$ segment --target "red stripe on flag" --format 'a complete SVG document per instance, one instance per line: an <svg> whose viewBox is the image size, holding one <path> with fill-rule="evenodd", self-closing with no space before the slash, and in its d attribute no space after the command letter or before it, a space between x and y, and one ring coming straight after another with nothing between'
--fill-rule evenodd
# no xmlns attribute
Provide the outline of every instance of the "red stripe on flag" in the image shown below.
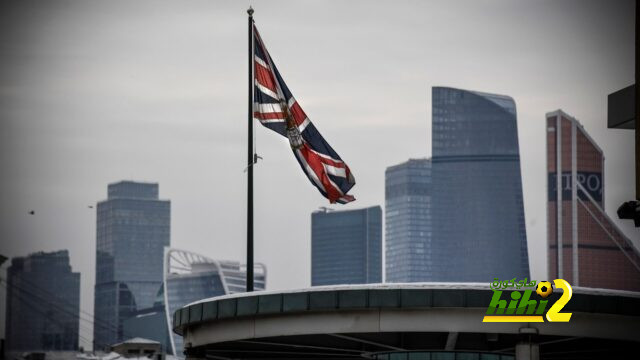
<svg viewBox="0 0 640 360"><path fill-rule="evenodd" d="M307 117L303 110L300 106L297 101L291 106L290 110L293 118L298 126L302 124Z"/></svg>
<svg viewBox="0 0 640 360"><path fill-rule="evenodd" d="M335 161L329 158L323 156L313 150L310 151L313 151L315 155L319 157L323 163L336 167L341 168L345 168L347 171L348 174L348 168L344 162L339 161Z"/></svg>
<svg viewBox="0 0 640 360"><path fill-rule="evenodd" d="M328 198L331 203L335 203L339 198L343 196L334 186L329 179L327 174L322 163L324 159L323 159L318 155L313 152L308 148L308 144L304 144L302 148L299 150L305 159L307 163L312 169L319 180L325 189Z"/></svg>
<svg viewBox="0 0 640 360"><path fill-rule="evenodd" d="M275 82L273 75L271 71L255 61L255 76L257 80L261 85L266 87L276 93L277 93Z"/></svg>
<svg viewBox="0 0 640 360"><path fill-rule="evenodd" d="M284 116L282 112L276 112L266 113L258 112L254 112L254 117L261 120L281 119L284 119Z"/></svg>

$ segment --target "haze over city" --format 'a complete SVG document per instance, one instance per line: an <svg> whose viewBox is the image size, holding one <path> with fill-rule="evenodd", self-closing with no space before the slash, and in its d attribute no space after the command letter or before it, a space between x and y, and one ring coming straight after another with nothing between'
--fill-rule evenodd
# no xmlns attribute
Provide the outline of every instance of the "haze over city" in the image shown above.
<svg viewBox="0 0 640 360"><path fill-rule="evenodd" d="M11 257L69 248L73 270L81 272L81 309L93 314L93 285L95 281L96 202L107 198L107 184L125 179L160 183L160 198L171 200L171 245L215 258L244 261L245 252L247 64L246 1L138 2L59 1L0 5L0 131L2 231L0 253ZM256 24L289 87L319 130L350 166L358 182L351 192L358 201L330 208L351 209L384 204L384 169L412 158L431 157L431 86L447 86L512 96L516 103L527 237L532 279L547 277L545 113L561 108L579 120L605 154L605 210L612 215L619 204L634 196L633 132L606 128L607 95L634 82L634 2L581 1L543 2L484 1L316 2L271 1L254 3ZM287 140L256 125L257 152L263 159L255 166L255 257L268 267L267 288L272 291L310 286L310 212L329 203L307 181L291 154ZM640 235L631 222L614 220L639 247ZM90 340L91 330L82 328L81 335Z"/></svg>

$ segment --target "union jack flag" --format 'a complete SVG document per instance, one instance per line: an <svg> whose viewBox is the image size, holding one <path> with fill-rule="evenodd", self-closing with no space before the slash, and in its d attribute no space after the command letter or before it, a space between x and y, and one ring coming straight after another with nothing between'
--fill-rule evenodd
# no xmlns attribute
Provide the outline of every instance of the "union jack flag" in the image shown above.
<svg viewBox="0 0 640 360"><path fill-rule="evenodd" d="M253 117L266 127L288 138L294 154L301 167L312 184L332 203L348 203L356 199L347 193L355 184L355 180L349 168L340 157L325 140L309 119L296 100L283 80L265 46L254 24L253 26L254 42L254 74L255 79Z"/></svg>

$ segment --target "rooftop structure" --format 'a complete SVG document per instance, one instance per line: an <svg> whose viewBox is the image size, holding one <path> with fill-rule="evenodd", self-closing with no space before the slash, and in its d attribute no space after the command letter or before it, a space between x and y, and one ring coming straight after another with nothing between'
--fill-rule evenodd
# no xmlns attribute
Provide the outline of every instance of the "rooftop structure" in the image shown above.
<svg viewBox="0 0 640 360"><path fill-rule="evenodd" d="M598 358L622 355L629 351L635 351L640 343L640 334L636 330L640 315L640 294L624 291L573 288L571 299L562 311L573 314L569 322L518 322L488 323L482 321L494 294L488 283L413 283L316 287L282 292L257 292L210 298L189 304L173 314L173 331L184 336L187 359L206 358L234 358L255 359L259 358L334 359L362 358L397 359L429 358L432 354L449 359L457 358L459 353L466 354L466 358L519 359L525 352L532 360L539 351L540 358L550 358L569 353L581 358ZM548 299L552 304L561 296L562 292L554 292Z"/></svg>

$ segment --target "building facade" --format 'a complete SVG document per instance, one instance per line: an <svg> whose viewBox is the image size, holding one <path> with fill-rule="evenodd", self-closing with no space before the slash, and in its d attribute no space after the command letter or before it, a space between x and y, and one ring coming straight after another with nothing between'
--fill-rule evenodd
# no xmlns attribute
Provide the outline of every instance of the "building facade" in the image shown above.
<svg viewBox="0 0 640 360"><path fill-rule="evenodd" d="M311 218L311 286L341 284L353 284L378 283L382 281L382 209L378 206L363 209L342 211L331 211L327 209L313 212Z"/></svg>
<svg viewBox="0 0 640 360"><path fill-rule="evenodd" d="M165 248L164 261L163 284L154 303L153 307L138 311L135 315L124 322L125 333L157 341L162 344L163 350L178 357L183 357L183 338L175 333L170 329L175 311L186 305L203 299L246 291L246 266L234 261L218 261L193 252L171 248ZM264 290L266 285L266 269L263 264L255 263L254 268L254 287L256 291Z"/></svg>
<svg viewBox="0 0 640 360"><path fill-rule="evenodd" d="M192 302L212 297L243 292L246 292L246 266L234 261L219 261L195 253L182 250L167 248L165 254L165 270L163 279L164 287L164 299L166 319L166 329L171 334L170 341L170 347L173 354L179 357L183 356L183 337L171 332L171 326L175 311ZM254 290L258 291L266 289L266 269L263 264L258 263L254 265Z"/></svg>
<svg viewBox="0 0 640 360"><path fill-rule="evenodd" d="M577 120L559 110L546 115L547 136L548 240L548 253L549 279L563 278L574 286L640 291L640 255L637 249L615 224L604 211L604 156L602 151Z"/></svg>
<svg viewBox="0 0 640 360"><path fill-rule="evenodd" d="M78 350L80 310L79 306L80 292L80 273L72 272L67 250L47 253L41 252L32 254L26 257L13 258L7 272L6 333L6 347L8 352Z"/></svg>
<svg viewBox="0 0 640 360"><path fill-rule="evenodd" d="M521 178L516 108L512 97L443 87L433 87L432 92L432 146L432 178L433 192L431 209L433 229L431 248L432 253L433 275L430 281L452 281L485 282L495 278L506 279L529 277L529 269Z"/></svg>
<svg viewBox="0 0 640 360"><path fill-rule="evenodd" d="M161 301L150 308L139 310L130 317L123 321L123 332L130 335L129 339L133 336L148 339L159 343L161 348L161 353L171 353L169 334L166 327L166 319L165 308Z"/></svg>
<svg viewBox="0 0 640 360"><path fill-rule="evenodd" d="M431 159L410 159L409 161L387 168L385 174L385 220L386 282L418 282L433 280L431 244L432 237L431 218Z"/></svg>
<svg viewBox="0 0 640 360"><path fill-rule="evenodd" d="M123 331L123 322L140 309L151 307L162 283L164 247L170 245L170 202L158 198L158 184L123 181L108 185L108 199L98 203L97 208L96 282L95 287L94 328L94 349L103 349L132 337Z"/></svg>

